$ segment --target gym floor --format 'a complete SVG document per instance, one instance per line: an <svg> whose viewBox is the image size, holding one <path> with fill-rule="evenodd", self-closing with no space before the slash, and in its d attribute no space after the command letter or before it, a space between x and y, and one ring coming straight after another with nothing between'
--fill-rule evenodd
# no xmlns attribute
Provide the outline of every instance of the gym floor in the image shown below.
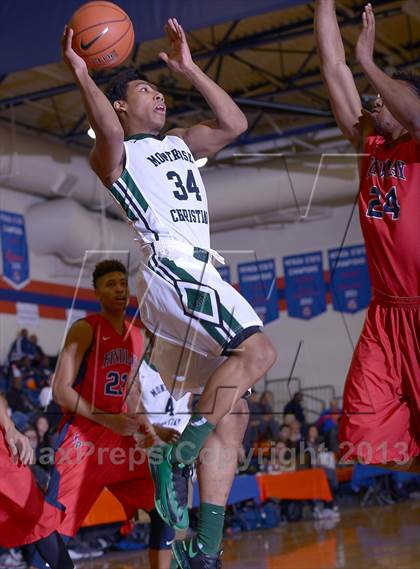
<svg viewBox="0 0 420 569"><path fill-rule="evenodd" d="M271 530L243 533L224 542L223 569L359 569L364 568L420 569L420 500L412 500L399 504L389 506L343 509L341 521L336 522L328 520L290 523ZM146 569L148 565L146 553L107 555L97 560L77 565L82 569Z"/></svg>

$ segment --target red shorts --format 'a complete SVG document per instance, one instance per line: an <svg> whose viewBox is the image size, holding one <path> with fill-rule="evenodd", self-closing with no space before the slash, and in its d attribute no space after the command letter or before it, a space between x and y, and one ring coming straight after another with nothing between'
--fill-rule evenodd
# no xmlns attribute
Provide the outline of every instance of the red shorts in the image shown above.
<svg viewBox="0 0 420 569"><path fill-rule="evenodd" d="M49 535L58 528L63 517L63 512L45 501L44 496L37 485L29 467L13 463L10 452L5 442L3 431L0 429L0 546L7 548L16 547L34 542Z"/></svg>
<svg viewBox="0 0 420 569"><path fill-rule="evenodd" d="M343 414L340 425L340 446L343 460L357 459L365 463L381 463L395 461L403 463L420 454L420 298L395 298L376 293L367 313L366 321L352 360L345 386L343 406Z"/></svg>
<svg viewBox="0 0 420 569"><path fill-rule="evenodd" d="M62 505L66 508L65 517L59 529L60 533L67 536L75 535L95 502L105 487L121 502L129 519L140 509L151 511L154 507L154 489L148 466L147 456L141 449L137 448L133 437L124 437L84 418L77 417L64 424L60 432L54 467L46 499L52 504Z"/></svg>

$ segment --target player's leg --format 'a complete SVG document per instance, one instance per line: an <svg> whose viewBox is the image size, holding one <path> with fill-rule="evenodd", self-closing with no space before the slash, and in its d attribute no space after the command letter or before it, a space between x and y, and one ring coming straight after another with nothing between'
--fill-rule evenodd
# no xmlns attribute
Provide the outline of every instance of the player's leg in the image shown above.
<svg viewBox="0 0 420 569"><path fill-rule="evenodd" d="M135 448L134 440L121 440L120 447L124 449L127 458L124 462L113 465L109 473L109 481L107 485L108 490L120 501L124 508L128 519L130 519L141 509L147 512L151 518L150 529L149 560L151 569L170 569L172 555L171 546L175 536L175 531L164 522L154 507L154 488L147 462L147 456L143 451ZM129 439L127 436L121 439Z"/></svg>
<svg viewBox="0 0 420 569"><path fill-rule="evenodd" d="M416 413L413 414L414 392L410 392L404 362L408 357L410 350L408 343L403 349L400 342L403 336L412 337L412 329L409 334L404 334L403 311L397 308L384 307L373 302L369 309L364 328L353 357L345 387L343 403L343 413L340 423L340 447L343 460L356 460L366 464L384 465L401 469L415 469L418 465L418 456L420 449L419 434L416 425Z"/></svg>
<svg viewBox="0 0 420 569"><path fill-rule="evenodd" d="M419 379L420 373L420 308L418 299L404 299L399 308L392 308L393 314L393 319L398 321L398 335L395 339L395 348L394 359L398 362L402 381L402 390L403 396L407 403L410 413L410 424L408 429L412 434L415 444L411 443L411 448L407 446L407 454L404 461L396 462L389 462L381 465L388 468L405 472L420 473L420 383Z"/></svg>
<svg viewBox="0 0 420 569"><path fill-rule="evenodd" d="M248 389L256 383L272 366L276 357L275 351L267 337L259 331L246 338L216 370L207 381L196 410L175 446L165 447L151 459L150 465L155 484L155 501L157 509L167 523L178 529L183 529L188 526L186 466L193 463L198 456L206 440L224 416L228 414Z"/></svg>
<svg viewBox="0 0 420 569"><path fill-rule="evenodd" d="M187 489L185 466L195 461L207 438L222 418L229 413L247 390L260 380L275 362L276 353L269 339L261 332L262 322L248 302L231 286L222 280L216 269L212 265L179 256L175 261L167 258L155 259L157 265L156 274L145 272L139 284L139 299L147 298L142 314L143 321L159 337L169 342L180 345L188 352L207 355L207 359L217 361L218 367L214 366L212 374L204 378L200 385L205 385L196 413L192 417L176 445L163 448L159 457L156 453L150 463L151 470L155 485L155 501L157 509L167 523L180 530L188 526ZM184 373L180 371L183 361L172 370L173 386ZM152 359L161 374L166 361L158 362ZM221 356L226 356L224 362L220 363ZM168 300L163 305L161 298ZM185 371L189 374L188 365Z"/></svg>
<svg viewBox="0 0 420 569"><path fill-rule="evenodd" d="M28 566L34 566L32 565L36 552L47 563L51 569L72 569L74 565L69 555L65 544L58 532L53 532L52 534L33 543L22 547L22 555Z"/></svg>
<svg viewBox="0 0 420 569"><path fill-rule="evenodd" d="M149 555L150 569L170 569L172 556L172 544L175 538L175 531L162 520L155 508L154 510L148 512L151 520L150 525Z"/></svg>
<svg viewBox="0 0 420 569"><path fill-rule="evenodd" d="M99 460L99 449L106 458L113 446L114 441L117 436L102 427L87 422L80 426L76 420L75 424L66 424L60 432L59 438L55 455L55 463L51 473L51 477L47 494L47 500L52 504L59 504L65 507L66 514L58 529L65 543L76 534L84 520L105 486L104 481L105 470L103 464L103 460ZM46 569L46 564L43 558L37 550L31 564L37 569Z"/></svg>
<svg viewBox="0 0 420 569"><path fill-rule="evenodd" d="M209 568L217 566L224 525L225 508L237 467L239 452L248 422L248 404L242 399L236 403L233 411L220 420L216 428L207 439L201 451L197 466L200 491L200 507L198 532L197 537L192 540L186 540L175 542L173 549L178 562L182 568L189 568L193 569L205 566Z"/></svg>

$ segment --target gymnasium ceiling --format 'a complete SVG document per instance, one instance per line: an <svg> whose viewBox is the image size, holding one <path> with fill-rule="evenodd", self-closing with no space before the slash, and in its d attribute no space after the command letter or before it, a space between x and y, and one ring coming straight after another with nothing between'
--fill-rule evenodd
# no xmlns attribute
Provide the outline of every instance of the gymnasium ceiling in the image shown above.
<svg viewBox="0 0 420 569"><path fill-rule="evenodd" d="M302 4L301 0L238 0L198 2L194 0L166 0L164 14L173 9L176 16L182 13L187 21L188 38L194 58L203 69L236 99L248 117L249 129L230 152L221 153L212 160L233 160L231 152L275 151L281 148L289 153L319 154L320 150L338 151L346 149L345 142L334 127L327 96L322 84L313 35L313 3ZM27 3L21 0L9 5L7 0L2 5L0 44L10 47L13 33L22 53L20 57L3 58L0 69L0 120L7 125L15 124L20 131L28 130L87 151L92 143L86 135L88 126L79 95L68 70L58 59L57 43L48 49L31 48L35 25L30 26L27 17L23 22L24 29L31 29L28 36L15 31L19 29L15 7ZM378 0L374 3L377 23L376 62L387 71L420 69L420 0ZM209 117L204 100L180 78L171 74L156 55L166 48L166 41L156 29L142 30L140 25L139 33L142 40L136 46L129 64L140 68L165 94L169 104L168 126L186 126ZM372 91L354 59L354 46L358 36L362 3L349 0L338 0L337 11L349 62L361 93L368 96ZM60 29L75 7L83 2L75 0L47 2L41 0L27 5L43 7L61 5ZM131 16L139 2L119 1ZM109 80L109 73L100 72L94 77L100 85ZM52 34L52 42L59 42L59 33L47 26L46 34ZM151 6L151 0L141 5ZM284 8L272 11L277 5ZM192 4L196 9L188 11Z"/></svg>

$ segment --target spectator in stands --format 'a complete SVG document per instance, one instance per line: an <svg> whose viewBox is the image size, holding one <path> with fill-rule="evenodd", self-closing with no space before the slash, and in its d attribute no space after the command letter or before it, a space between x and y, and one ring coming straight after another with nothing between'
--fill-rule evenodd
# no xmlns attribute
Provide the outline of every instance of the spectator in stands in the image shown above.
<svg viewBox="0 0 420 569"><path fill-rule="evenodd" d="M8 404L13 413L19 413L19 416L14 417L14 422L17 423L18 428L21 429L23 419L35 409L34 405L22 389L22 378L18 369L15 369L13 375L11 387L6 396ZM22 419L21 415L25 416Z"/></svg>
<svg viewBox="0 0 420 569"><path fill-rule="evenodd" d="M274 441L278 440L279 428L279 423L274 417L274 397L272 391L264 391L261 395L259 401L260 408L262 416L259 435L259 439L267 441L270 440Z"/></svg>
<svg viewBox="0 0 420 569"><path fill-rule="evenodd" d="M296 456L294 452L293 454L284 442L278 441L272 450L270 460L267 466L267 472L271 473L274 472L288 471L288 472L296 470Z"/></svg>
<svg viewBox="0 0 420 569"><path fill-rule="evenodd" d="M52 374L52 369L51 362L49 357L45 355L43 355L41 359L38 367L43 376L46 383L48 383L49 378Z"/></svg>
<svg viewBox="0 0 420 569"><path fill-rule="evenodd" d="M284 410L284 415L293 414L299 422L304 429L307 421L306 420L302 403L304 397L303 392L299 391L294 394L292 399L285 405Z"/></svg>
<svg viewBox="0 0 420 569"><path fill-rule="evenodd" d="M41 414L36 417L34 424L38 438L37 459L40 465L46 470L50 470L54 460L48 461L48 458L52 459L52 450L55 446L57 438L57 434L52 434L48 418L45 415Z"/></svg>
<svg viewBox="0 0 420 569"><path fill-rule="evenodd" d="M28 329L22 329L18 334L17 338L12 344L9 351L8 358L9 363L17 362L21 360L25 355L29 355L33 351L32 344L29 340L28 335Z"/></svg>
<svg viewBox="0 0 420 569"><path fill-rule="evenodd" d="M338 489L338 483L335 470L335 459L333 453L326 451L324 441L318 430L317 426L314 424L308 427L307 434L305 441L304 452L304 461L309 468L324 468L330 487L333 498L333 502L322 502L318 501L314 502L313 514L315 519L340 519L340 513L334 497Z"/></svg>
<svg viewBox="0 0 420 569"><path fill-rule="evenodd" d="M290 445L291 434L291 430L290 426L285 423L281 425L279 430L278 441L283 443L287 446L289 447Z"/></svg>
<svg viewBox="0 0 420 569"><path fill-rule="evenodd" d="M296 447L302 439L303 437L301 427L301 423L295 418L290 424L290 435L289 440L292 445Z"/></svg>
<svg viewBox="0 0 420 569"><path fill-rule="evenodd" d="M31 349L33 350L34 355L33 359L39 364L45 356L44 352L38 343L38 338L35 334L31 334L33 335L30 335L29 340L30 341L32 345Z"/></svg>
<svg viewBox="0 0 420 569"><path fill-rule="evenodd" d="M341 412L338 401L334 398L330 403L330 407L322 412L316 424L319 430L324 437L327 448L338 455L339 453L339 443L338 439L339 423Z"/></svg>

